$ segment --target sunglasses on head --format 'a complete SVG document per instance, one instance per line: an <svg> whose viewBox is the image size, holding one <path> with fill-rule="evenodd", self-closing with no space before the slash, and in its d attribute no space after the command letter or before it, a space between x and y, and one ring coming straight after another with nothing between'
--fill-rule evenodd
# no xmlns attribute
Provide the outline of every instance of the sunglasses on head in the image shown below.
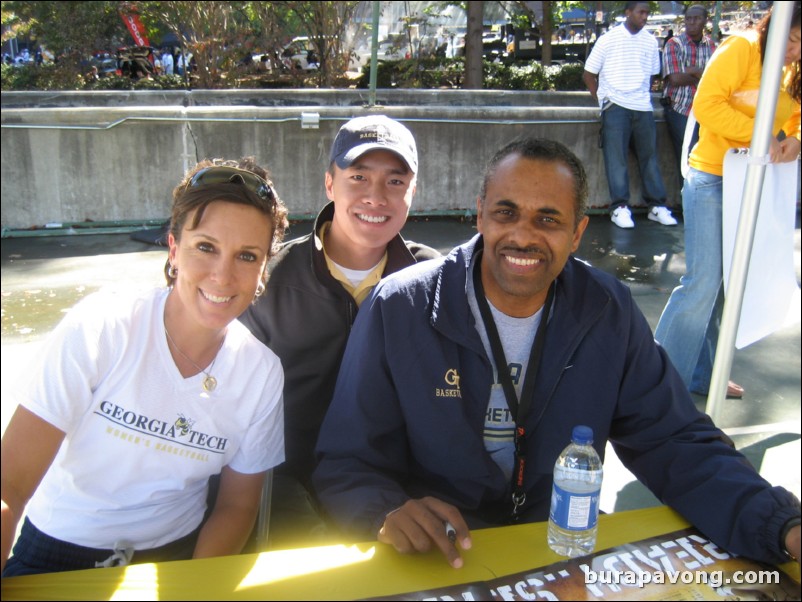
<svg viewBox="0 0 802 602"><path fill-rule="evenodd" d="M198 171L190 180L188 186L189 188L208 185L239 182L263 200L275 200L275 194L271 185L257 175L252 172L233 167L225 166L212 166Z"/></svg>

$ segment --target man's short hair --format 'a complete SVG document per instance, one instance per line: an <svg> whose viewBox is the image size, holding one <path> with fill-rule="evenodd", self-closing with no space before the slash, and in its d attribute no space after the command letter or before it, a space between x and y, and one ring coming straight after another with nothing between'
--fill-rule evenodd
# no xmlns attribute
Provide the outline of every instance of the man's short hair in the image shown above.
<svg viewBox="0 0 802 602"><path fill-rule="evenodd" d="M699 10L703 12L705 20L709 20L709 12L708 8L703 5L697 4L689 6L685 7L684 17L692 10Z"/></svg>
<svg viewBox="0 0 802 602"><path fill-rule="evenodd" d="M649 5L649 2L639 1L629 1L625 3L625 9L624 7L625 12L634 10L637 5L641 4L645 4Z"/></svg>

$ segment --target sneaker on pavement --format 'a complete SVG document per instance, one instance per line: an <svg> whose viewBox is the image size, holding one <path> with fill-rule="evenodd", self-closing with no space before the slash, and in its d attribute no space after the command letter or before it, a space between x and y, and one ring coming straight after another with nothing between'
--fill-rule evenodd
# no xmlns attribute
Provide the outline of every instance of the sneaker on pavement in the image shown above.
<svg viewBox="0 0 802 602"><path fill-rule="evenodd" d="M611 221L618 227L627 229L634 228L634 225L629 208L625 206L621 206L614 210L611 215Z"/></svg>
<svg viewBox="0 0 802 602"><path fill-rule="evenodd" d="M648 214L648 219L658 222L663 225L670 226L677 225L677 221L673 216L670 210L665 207L661 206L651 208Z"/></svg>

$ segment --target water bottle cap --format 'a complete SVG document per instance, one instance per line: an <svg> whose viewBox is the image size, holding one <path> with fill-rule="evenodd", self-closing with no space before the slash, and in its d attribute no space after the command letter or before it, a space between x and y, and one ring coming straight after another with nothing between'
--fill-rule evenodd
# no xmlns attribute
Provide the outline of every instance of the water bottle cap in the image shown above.
<svg viewBox="0 0 802 602"><path fill-rule="evenodd" d="M575 443L582 444L589 444L593 442L593 431L590 427L582 425L578 425L573 428L572 435L572 439Z"/></svg>

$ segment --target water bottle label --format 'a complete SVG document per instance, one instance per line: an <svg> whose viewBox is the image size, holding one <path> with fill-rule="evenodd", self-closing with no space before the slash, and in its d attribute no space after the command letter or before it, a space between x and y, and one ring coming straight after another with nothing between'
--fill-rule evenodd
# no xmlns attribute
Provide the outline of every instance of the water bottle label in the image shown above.
<svg viewBox="0 0 802 602"><path fill-rule="evenodd" d="M583 530L595 527L597 522L600 492L599 490L588 493L576 493L567 491L555 483L553 488L550 511L550 519L561 528L569 530Z"/></svg>

